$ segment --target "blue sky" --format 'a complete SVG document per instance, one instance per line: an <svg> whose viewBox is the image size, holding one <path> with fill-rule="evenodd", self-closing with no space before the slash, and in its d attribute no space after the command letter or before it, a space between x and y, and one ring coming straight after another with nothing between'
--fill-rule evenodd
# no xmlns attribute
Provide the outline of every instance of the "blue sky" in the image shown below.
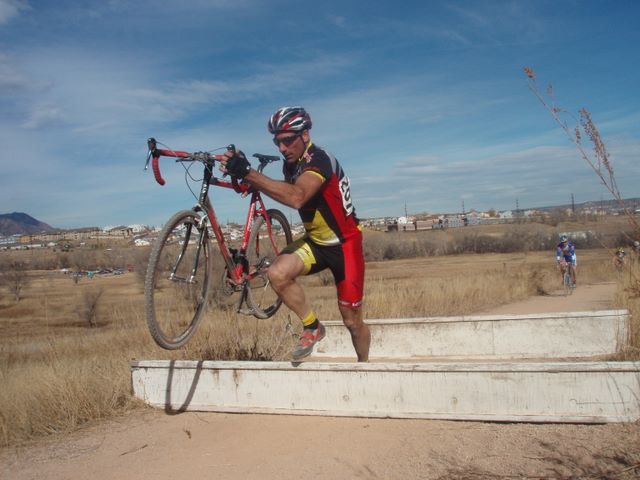
<svg viewBox="0 0 640 480"><path fill-rule="evenodd" d="M266 130L267 117L279 106L301 104L309 110L314 121L312 139L336 155L350 177L357 213L363 218L419 212L445 213L472 210L525 208L569 202L573 192L576 202L611 198L561 130L528 89L523 67L532 66L543 88L552 82L558 104L575 113L584 106L591 112L610 152L621 192L626 197L640 196L640 66L640 1L372 1L143 0L57 1L0 0L0 213L25 212L53 226L63 228L141 223L160 226L173 212L193 205L182 168L167 159L162 169L168 184L160 188L150 172L143 172L147 137L152 136L175 150L212 150L233 142L247 153L277 153ZM213 190L219 220L243 221L247 201L229 191ZM280 178L280 168L270 167L271 175Z"/></svg>

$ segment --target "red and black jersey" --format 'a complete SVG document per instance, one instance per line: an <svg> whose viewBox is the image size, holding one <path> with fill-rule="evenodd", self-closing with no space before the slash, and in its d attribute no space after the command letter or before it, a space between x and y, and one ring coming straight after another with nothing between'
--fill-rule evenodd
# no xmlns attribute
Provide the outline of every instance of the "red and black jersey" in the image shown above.
<svg viewBox="0 0 640 480"><path fill-rule="evenodd" d="M309 238L319 245L335 245L340 244L354 235L360 233L359 221L356 216L351 197L349 180L336 158L321 148L311 143L297 164L292 165L285 163L283 170L286 181L293 184L302 173L309 172L319 176L323 180L323 184L319 191L303 206L298 210Z"/></svg>

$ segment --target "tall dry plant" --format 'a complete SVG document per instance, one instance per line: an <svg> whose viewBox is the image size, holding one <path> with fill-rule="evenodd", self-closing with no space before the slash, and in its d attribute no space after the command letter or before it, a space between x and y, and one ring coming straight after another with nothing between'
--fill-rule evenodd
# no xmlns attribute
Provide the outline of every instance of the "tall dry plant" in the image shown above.
<svg viewBox="0 0 640 480"><path fill-rule="evenodd" d="M77 313L81 321L85 322L88 327L93 328L98 326L98 307L100 299L104 293L104 289L100 288L91 288L93 289L88 289L83 292L81 304L77 307Z"/></svg>
<svg viewBox="0 0 640 480"><path fill-rule="evenodd" d="M627 208L617 184L611 159L604 142L594 122L590 112L585 108L579 109L579 117L560 107L555 102L552 84L547 85L545 94L541 93L536 80L536 75L533 69L525 66L524 71L527 76L529 89L534 94L576 147L581 157L600 179L605 188L609 191L629 220L637 236L640 236L640 225L631 211ZM585 135L590 140L593 152L588 151L583 142ZM573 128L561 117L567 115L577 124Z"/></svg>

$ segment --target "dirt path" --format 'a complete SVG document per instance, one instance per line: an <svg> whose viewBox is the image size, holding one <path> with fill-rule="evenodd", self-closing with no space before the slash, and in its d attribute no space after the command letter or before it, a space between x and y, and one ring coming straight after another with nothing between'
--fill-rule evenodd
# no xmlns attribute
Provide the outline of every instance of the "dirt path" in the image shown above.
<svg viewBox="0 0 640 480"><path fill-rule="evenodd" d="M603 310L612 308L612 301L615 290L615 283L603 283L599 284L579 286L570 296L565 296L562 291L555 292L549 295L532 297L526 300L491 309L480 313L485 314L518 314L543 313L573 311L586 311Z"/></svg>
<svg viewBox="0 0 640 480"><path fill-rule="evenodd" d="M155 479L331 479L354 478L370 479L531 478L640 478L640 424L578 425L497 424L493 423L415 420L365 419L199 413L186 413L173 416L149 409L28 447L0 452L0 479ZM611 307L612 285L581 286L571 297L552 296L536 298L481 313L517 313L605 309Z"/></svg>

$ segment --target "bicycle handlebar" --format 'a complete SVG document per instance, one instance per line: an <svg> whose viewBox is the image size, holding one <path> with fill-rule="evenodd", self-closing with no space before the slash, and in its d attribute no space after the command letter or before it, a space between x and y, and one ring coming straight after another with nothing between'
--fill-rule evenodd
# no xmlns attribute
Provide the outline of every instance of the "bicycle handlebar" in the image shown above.
<svg viewBox="0 0 640 480"><path fill-rule="evenodd" d="M151 137L147 140L148 152L144 170L148 169L149 163L151 160L153 173L158 184L165 185L166 183L160 172L159 161L160 156L173 157L177 157L176 162L198 161L213 166L218 156L205 152L197 152L191 153L183 151L160 149L157 148L157 142L155 138ZM280 157L256 153L252 155L259 160L260 165L257 172L262 172L265 166L272 162L279 161ZM237 177L231 177L231 185L234 190L239 193L249 190L249 186L245 184L239 184ZM236 153L235 145L229 144L226 151ZM224 186L224 183L217 182L218 185Z"/></svg>
<svg viewBox="0 0 640 480"><path fill-rule="evenodd" d="M149 162L151 159L153 172L156 180L160 185L165 185L166 183L161 174L159 164L159 158L162 156L177 158L176 162L195 161L199 161L204 163L209 161L213 162L214 156L206 152L199 152L191 153L182 151L159 149L157 147L157 141L152 137L147 140L149 150L144 170L148 169Z"/></svg>

